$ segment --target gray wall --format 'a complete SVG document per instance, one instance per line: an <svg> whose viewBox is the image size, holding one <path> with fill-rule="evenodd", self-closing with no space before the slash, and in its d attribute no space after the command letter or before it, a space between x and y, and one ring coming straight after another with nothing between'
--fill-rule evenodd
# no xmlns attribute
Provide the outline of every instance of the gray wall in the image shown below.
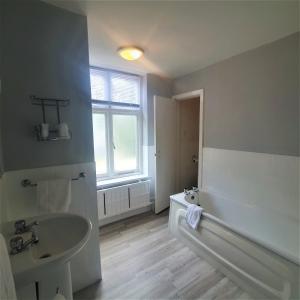
<svg viewBox="0 0 300 300"><path fill-rule="evenodd" d="M50 166L55 165L89 162L94 160L93 147L90 94L87 23L86 17L72 13L36 0L18 1L4 1L4 9L3 68L3 115L1 119L3 130L4 171ZM31 94L46 97L68 98L72 101L69 107L62 109L61 113L63 121L67 122L73 134L72 140L55 142L37 142L33 132L33 126L40 123L42 119L40 107L32 106L29 98ZM56 122L54 110L52 110L47 121Z"/></svg>
<svg viewBox="0 0 300 300"><path fill-rule="evenodd" d="M175 80L173 93L176 94L194 90L204 88L204 146L225 149L299 156L299 42L299 32L274 42L231 58L196 72Z"/></svg>

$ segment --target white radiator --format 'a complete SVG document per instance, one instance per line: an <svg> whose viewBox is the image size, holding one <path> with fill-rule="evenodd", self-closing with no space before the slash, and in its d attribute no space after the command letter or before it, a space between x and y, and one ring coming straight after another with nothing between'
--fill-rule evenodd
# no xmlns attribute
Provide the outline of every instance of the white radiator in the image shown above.
<svg viewBox="0 0 300 300"><path fill-rule="evenodd" d="M98 217L100 221L105 218L119 215L123 213L150 205L150 181L149 180L116 187L97 191L98 211Z"/></svg>
<svg viewBox="0 0 300 300"><path fill-rule="evenodd" d="M131 184L128 190L129 192L128 196L129 196L130 203L130 208L132 209L136 209L145 206L149 205L150 201L150 185L148 180L147 182L137 183Z"/></svg>

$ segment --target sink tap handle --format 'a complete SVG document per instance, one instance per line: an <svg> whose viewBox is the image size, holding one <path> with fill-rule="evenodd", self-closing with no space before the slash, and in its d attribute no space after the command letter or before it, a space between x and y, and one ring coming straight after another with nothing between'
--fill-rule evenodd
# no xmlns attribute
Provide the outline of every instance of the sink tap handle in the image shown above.
<svg viewBox="0 0 300 300"><path fill-rule="evenodd" d="M17 236L15 237L10 240L11 254L15 254L19 252L23 249L24 242L22 237L21 236Z"/></svg>
<svg viewBox="0 0 300 300"><path fill-rule="evenodd" d="M33 221L33 222L29 224L26 226L27 230L29 230L34 226L39 225L39 222L37 221Z"/></svg>
<svg viewBox="0 0 300 300"><path fill-rule="evenodd" d="M19 220L15 222L15 234L19 234L30 231L32 228L34 226L40 224L36 221L33 221L33 222L27 225L26 226L26 221L24 220Z"/></svg>
<svg viewBox="0 0 300 300"><path fill-rule="evenodd" d="M15 234L18 234L23 233L26 227L26 224L25 220L21 219L21 220L16 221L14 225L15 225Z"/></svg>

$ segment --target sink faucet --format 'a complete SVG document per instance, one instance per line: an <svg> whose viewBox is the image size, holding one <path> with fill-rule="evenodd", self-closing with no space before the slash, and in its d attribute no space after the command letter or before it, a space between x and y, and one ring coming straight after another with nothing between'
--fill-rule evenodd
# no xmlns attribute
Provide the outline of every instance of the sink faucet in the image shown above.
<svg viewBox="0 0 300 300"><path fill-rule="evenodd" d="M15 222L15 234L23 234L21 233L31 232L32 234L30 239L24 242L23 237L21 236L17 236L13 238L10 240L11 254L15 254L19 253L23 251L29 246L38 242L39 240L33 227L39 224L35 221L27 225L26 224L25 220L19 220Z"/></svg>
<svg viewBox="0 0 300 300"><path fill-rule="evenodd" d="M11 239L10 242L11 251L10 253L14 255L23 251L28 247L31 245L38 243L39 240L34 231L30 231L32 232L32 235L30 239L25 242L24 241L22 236L17 236Z"/></svg>
<svg viewBox="0 0 300 300"><path fill-rule="evenodd" d="M32 231L33 226L40 224L36 221L33 221L33 222L27 225L26 226L26 221L24 220L19 220L15 222L15 234L21 234L27 232Z"/></svg>

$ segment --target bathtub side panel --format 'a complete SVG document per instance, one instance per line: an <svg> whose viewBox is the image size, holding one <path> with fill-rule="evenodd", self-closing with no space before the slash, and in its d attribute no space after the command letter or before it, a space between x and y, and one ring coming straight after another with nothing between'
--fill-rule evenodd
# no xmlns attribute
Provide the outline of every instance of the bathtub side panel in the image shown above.
<svg viewBox="0 0 300 300"><path fill-rule="evenodd" d="M207 217L203 217L198 230L191 230L187 225L185 221L185 215L186 207L178 202L171 201L169 227L172 234L187 245L199 255L234 281L239 285L257 298L288 299L295 299L299 298L299 266L286 260L282 257L226 228L219 225Z"/></svg>

